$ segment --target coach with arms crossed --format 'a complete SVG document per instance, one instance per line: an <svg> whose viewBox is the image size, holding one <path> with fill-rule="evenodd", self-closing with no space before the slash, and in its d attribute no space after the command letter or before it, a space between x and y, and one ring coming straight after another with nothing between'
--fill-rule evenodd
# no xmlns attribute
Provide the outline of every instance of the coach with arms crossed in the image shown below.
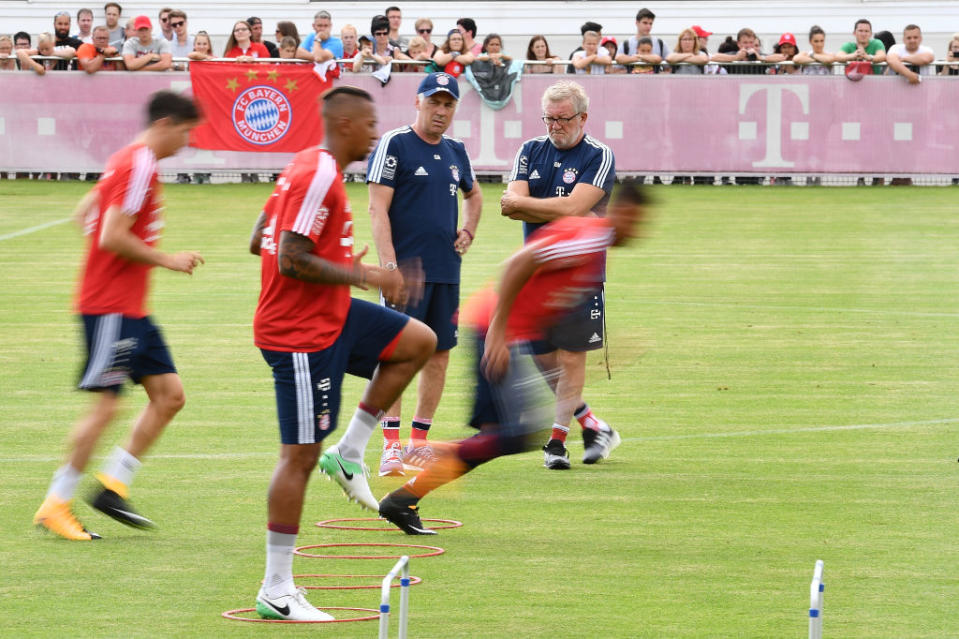
<svg viewBox="0 0 959 639"><path fill-rule="evenodd" d="M529 140L523 144L515 159L508 186L501 199L502 215L524 222L524 237L527 243L538 228L555 219L567 216L587 216L604 209L615 180L615 165L613 153L606 145L585 133L589 100L582 86L572 81L560 81L548 88L542 98L543 118L547 135ZM545 339L532 345L543 370L561 369L560 378L551 381L557 396L556 415L550 439L544 448L544 465L551 469L568 469L570 465L565 443L572 417L576 417L582 428L585 448L583 463L594 463L605 457L620 443L620 436L603 421L595 417L581 396L585 380L586 352L603 347L604 303L602 284L581 305L570 311L565 320L552 328Z"/></svg>

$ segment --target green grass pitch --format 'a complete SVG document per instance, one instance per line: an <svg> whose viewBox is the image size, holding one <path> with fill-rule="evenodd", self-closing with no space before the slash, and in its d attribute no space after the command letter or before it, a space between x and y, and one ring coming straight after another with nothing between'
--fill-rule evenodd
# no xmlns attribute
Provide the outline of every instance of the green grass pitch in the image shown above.
<svg viewBox="0 0 959 639"><path fill-rule="evenodd" d="M590 355L586 394L595 411L623 433L624 443L607 462L584 468L577 436L571 437L572 471L545 471L538 452L497 460L425 499L422 516L462 520L466 525L425 541L447 549L441 557L413 560L412 637L784 638L806 636L809 583L816 558L826 560L825 635L848 638L959 637L959 579L956 575L959 363L959 225L953 188L842 188L657 187L655 214L644 242L611 254L607 300L612 381L607 380L601 354ZM87 185L0 181L0 611L0 637L374 637L376 622L284 627L224 621L221 611L251 606L263 571L265 496L278 445L269 370L252 344L250 324L259 288L257 260L245 251L250 227L269 191L269 185L167 186L166 250L199 249L208 261L193 277L155 270L152 305L183 376L188 403L147 460L132 491L135 504L160 525L154 534L125 529L78 502L75 512L105 539L91 544L70 543L33 530L30 520L62 455L67 433L89 398L72 390L79 362L78 329L69 306L84 242L70 222L21 235L17 232L65 218ZM484 217L464 267L463 297L497 273L499 263L520 243L519 225L498 215L499 185L484 185ZM300 543L423 542L397 533L332 531L311 526L320 519L367 516L318 476L308 494ZM461 437L471 394L465 350L456 351L433 437ZM393 562L295 559L296 573L384 574ZM377 608L378 590L310 591L316 605ZM358 246L372 242L363 185L350 184ZM117 441L145 400L140 389L133 389L122 417L104 439L104 450ZM344 411L355 405L362 387L357 380L344 390ZM378 497L397 485L397 480L373 478ZM371 449L366 461L375 468L379 452Z"/></svg>

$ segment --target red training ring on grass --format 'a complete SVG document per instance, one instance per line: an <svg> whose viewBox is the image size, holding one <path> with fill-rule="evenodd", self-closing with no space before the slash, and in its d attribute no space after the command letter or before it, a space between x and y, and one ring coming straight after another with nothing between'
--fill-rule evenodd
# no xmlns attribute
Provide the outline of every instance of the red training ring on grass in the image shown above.
<svg viewBox="0 0 959 639"><path fill-rule="evenodd" d="M348 575L326 574L299 574L293 576L295 580L306 578L325 578L354 579L367 578L377 580L375 584L369 585L341 585L323 586L299 585L305 589L316 590L363 589L379 589L382 587L383 575ZM418 584L422 582L422 578L410 574L410 586ZM398 581L391 584L391 588L398 588L402 586Z"/></svg>
<svg viewBox="0 0 959 639"><path fill-rule="evenodd" d="M321 624L351 622L376 620L379 619L379 612L374 609L345 607L322 606L321 610L348 610L377 613L369 616L319 621L268 619L237 616L241 613L255 612L255 608L246 608L224 611L221 616L227 619L238 621L260 623L299 624Z"/></svg>
<svg viewBox="0 0 959 639"><path fill-rule="evenodd" d="M321 528L345 530L378 531L389 531L402 532L399 528L350 526L331 525L337 522L386 522L386 520L381 518L340 518L338 519L331 519L318 522L314 525ZM426 528L436 530L462 527L463 523L459 521L447 519L429 519L425 518L420 521L427 522L435 522L446 525L432 526Z"/></svg>
<svg viewBox="0 0 959 639"><path fill-rule="evenodd" d="M422 558L436 556L445 553L444 549L438 547L425 545L382 543L336 543L332 544L316 544L297 547L294 551L295 555L313 558L340 559L398 559L404 555L326 555L301 552L306 549L319 548L350 547L382 547L405 548L418 548L433 551L428 553L408 555L412 558Z"/></svg>

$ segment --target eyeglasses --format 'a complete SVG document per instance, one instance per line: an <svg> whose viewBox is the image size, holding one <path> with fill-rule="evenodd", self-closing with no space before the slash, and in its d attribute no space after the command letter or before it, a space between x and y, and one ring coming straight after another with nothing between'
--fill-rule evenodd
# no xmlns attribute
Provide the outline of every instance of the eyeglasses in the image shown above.
<svg viewBox="0 0 959 639"><path fill-rule="evenodd" d="M250 31L249 27L243 26L239 27L234 28L234 32L243 31Z"/></svg>
<svg viewBox="0 0 959 639"><path fill-rule="evenodd" d="M432 29L417 29L417 32L421 34L430 34L432 31Z"/></svg>
<svg viewBox="0 0 959 639"><path fill-rule="evenodd" d="M372 34L375 36L386 36L388 35L388 31L379 31Z"/></svg>
<svg viewBox="0 0 959 639"><path fill-rule="evenodd" d="M165 23L169 21L169 18L167 17L161 17L160 20Z"/></svg>
<svg viewBox="0 0 959 639"><path fill-rule="evenodd" d="M175 28L181 26L182 26L186 23L184 21L181 21L177 22L170 22L169 25Z"/></svg>
<svg viewBox="0 0 959 639"><path fill-rule="evenodd" d="M555 118L547 116L541 116L541 120L548 126L554 124L558 124L564 126L568 124L573 120L583 114L579 112L572 116L564 118L565 117L559 117Z"/></svg>

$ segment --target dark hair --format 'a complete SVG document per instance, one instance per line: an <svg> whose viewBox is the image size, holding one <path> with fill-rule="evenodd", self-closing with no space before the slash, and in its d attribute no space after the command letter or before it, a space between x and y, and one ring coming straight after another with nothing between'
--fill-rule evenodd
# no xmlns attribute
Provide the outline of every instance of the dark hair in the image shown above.
<svg viewBox="0 0 959 639"><path fill-rule="evenodd" d="M256 24L262 24L262 20L259 17L253 16L250 17L246 19L246 21L250 26L252 26Z"/></svg>
<svg viewBox="0 0 959 639"><path fill-rule="evenodd" d="M477 33L477 26L474 20L470 18L461 18L457 20L456 25L461 26L467 31L470 32L472 38L475 38Z"/></svg>
<svg viewBox="0 0 959 639"><path fill-rule="evenodd" d="M647 205L650 201L647 191L640 186L641 182L635 178L627 177L619 184L614 189L611 202L613 205L628 204L642 206Z"/></svg>
<svg viewBox="0 0 959 639"><path fill-rule="evenodd" d="M653 41L651 37L645 36L637 40L637 47L646 44L653 46Z"/></svg>
<svg viewBox="0 0 959 639"><path fill-rule="evenodd" d="M810 42L814 35L820 34L825 37L825 33L823 29L818 25L813 25L810 29L809 34L809 38Z"/></svg>
<svg viewBox="0 0 959 639"><path fill-rule="evenodd" d="M896 44L896 40L894 35L888 31L881 31L875 34L874 33L874 38L880 40L884 45L886 51Z"/></svg>
<svg viewBox="0 0 959 639"><path fill-rule="evenodd" d="M860 24L865 24L869 26L871 30L872 28L871 22L867 19L863 18L858 20L857 20L854 25L854 32Z"/></svg>
<svg viewBox="0 0 959 639"><path fill-rule="evenodd" d="M401 12L401 9L397 6L388 6L384 12L384 16L385 15L392 11L397 11Z"/></svg>
<svg viewBox="0 0 959 639"><path fill-rule="evenodd" d="M921 30L919 26L915 24L910 24L905 27L904 27L903 31L916 30Z"/></svg>
<svg viewBox="0 0 959 639"><path fill-rule="evenodd" d="M547 40L543 35L534 35L530 40L528 46L526 57L527 60L535 60L536 58L533 52L533 46L538 40L542 40L546 46L546 59L552 57Z"/></svg>
<svg viewBox="0 0 959 639"><path fill-rule="evenodd" d="M652 11L647 8L643 8L638 11L636 17L636 21L639 21L644 18L649 18L655 21L655 15Z"/></svg>
<svg viewBox="0 0 959 639"><path fill-rule="evenodd" d="M82 8L78 10L77 14L77 18L79 21L80 16L85 13L89 14L92 18L93 16L93 12L91 9L87 8Z"/></svg>
<svg viewBox="0 0 959 639"><path fill-rule="evenodd" d="M581 35L583 35L588 31L594 31L600 34L602 30L602 26L598 23L590 21L586 21L581 27Z"/></svg>
<svg viewBox="0 0 959 639"><path fill-rule="evenodd" d="M296 24L290 21L279 21L276 26L276 30L280 32L281 36L286 37L291 37L295 39L298 47L301 41Z"/></svg>
<svg viewBox="0 0 959 639"><path fill-rule="evenodd" d="M324 118L328 117L332 108L343 99L352 98L357 98L365 100L372 103L373 99L369 93L362 89L355 87L346 85L337 87L329 90L322 94L321 98L323 103L322 108L322 114Z"/></svg>
<svg viewBox="0 0 959 639"><path fill-rule="evenodd" d="M718 53L729 54L734 54L738 52L739 48L737 41L731 36L727 36L725 40L720 44L717 50Z"/></svg>
<svg viewBox="0 0 959 639"><path fill-rule="evenodd" d="M377 31L386 29L385 30L389 31L389 22L388 18L384 15L377 15L372 18L370 30L371 34L373 34Z"/></svg>
<svg viewBox="0 0 959 639"><path fill-rule="evenodd" d="M498 39L502 47L502 38L499 34L495 33L489 33L484 39L482 46L481 52L486 54L487 50L487 46L489 42L493 39Z"/></svg>
<svg viewBox="0 0 959 639"><path fill-rule="evenodd" d="M175 9L168 14L170 19L176 17L180 17L186 20L187 16L183 10Z"/></svg>
<svg viewBox="0 0 959 639"><path fill-rule="evenodd" d="M14 45L19 40L25 39L28 43L32 43L32 40L30 34L24 31L21 31L14 34L13 39Z"/></svg>
<svg viewBox="0 0 959 639"><path fill-rule="evenodd" d="M119 13L122 14L122 8L118 3L114 2L109 2L104 5L104 11L106 11L109 7L114 6L117 8Z"/></svg>
<svg viewBox="0 0 959 639"><path fill-rule="evenodd" d="M200 114L197 106L193 100L189 98L169 90L161 90L152 95L147 107L147 113L148 123L151 124L163 118L169 118L176 124L200 119Z"/></svg>

